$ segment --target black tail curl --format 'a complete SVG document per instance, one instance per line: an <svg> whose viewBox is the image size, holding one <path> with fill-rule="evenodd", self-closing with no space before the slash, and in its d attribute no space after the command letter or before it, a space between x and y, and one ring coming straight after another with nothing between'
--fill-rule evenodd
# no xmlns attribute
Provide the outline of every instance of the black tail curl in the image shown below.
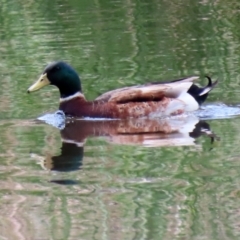
<svg viewBox="0 0 240 240"><path fill-rule="evenodd" d="M200 105L205 101L210 91L217 85L218 81L217 79L215 82L212 82L212 79L208 76L207 75L205 76L208 80L208 85L204 87L198 87L197 85L193 84L188 91L188 92L191 96L195 98L195 99L198 103Z"/></svg>

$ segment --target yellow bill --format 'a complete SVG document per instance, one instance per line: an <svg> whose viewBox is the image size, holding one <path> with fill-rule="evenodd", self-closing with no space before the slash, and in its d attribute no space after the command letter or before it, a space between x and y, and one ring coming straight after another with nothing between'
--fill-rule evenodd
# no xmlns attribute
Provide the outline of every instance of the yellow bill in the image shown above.
<svg viewBox="0 0 240 240"><path fill-rule="evenodd" d="M33 85L29 87L27 91L28 93L36 91L50 84L50 82L47 77L47 76L46 72L45 74L42 74L39 78Z"/></svg>

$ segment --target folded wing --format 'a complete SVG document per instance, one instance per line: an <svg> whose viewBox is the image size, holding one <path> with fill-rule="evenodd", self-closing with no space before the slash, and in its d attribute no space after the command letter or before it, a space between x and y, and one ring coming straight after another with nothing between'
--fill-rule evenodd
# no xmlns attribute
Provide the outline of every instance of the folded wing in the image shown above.
<svg viewBox="0 0 240 240"><path fill-rule="evenodd" d="M186 93L192 85L194 80L198 79L200 77L195 76L187 78L180 79L162 83L163 82L152 83L144 85L135 86L122 88L115 90L107 92L100 96L95 100L99 101L108 102L122 103L133 102L152 101L156 101L160 100L164 97L174 98L178 98L182 94Z"/></svg>

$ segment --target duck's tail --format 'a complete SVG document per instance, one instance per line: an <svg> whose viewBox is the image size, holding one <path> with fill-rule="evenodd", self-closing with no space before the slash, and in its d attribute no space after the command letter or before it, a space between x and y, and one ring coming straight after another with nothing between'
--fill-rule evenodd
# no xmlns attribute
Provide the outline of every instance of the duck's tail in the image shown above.
<svg viewBox="0 0 240 240"><path fill-rule="evenodd" d="M202 88L197 86L198 85L193 84L188 91L189 94L195 98L195 99L198 103L200 105L205 101L207 97L209 92L217 85L218 81L217 79L215 82L212 82L212 80L209 76L205 76L208 80L208 85Z"/></svg>

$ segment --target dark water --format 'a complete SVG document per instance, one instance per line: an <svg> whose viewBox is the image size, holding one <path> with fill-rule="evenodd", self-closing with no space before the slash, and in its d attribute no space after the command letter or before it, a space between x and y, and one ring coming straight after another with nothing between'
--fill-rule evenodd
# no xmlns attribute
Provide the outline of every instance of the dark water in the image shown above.
<svg viewBox="0 0 240 240"><path fill-rule="evenodd" d="M207 101L213 104L222 103L237 106L240 102L240 43L239 14L240 4L237 0L229 1L121 1L6 1L0 0L0 54L1 58L0 65L0 205L1 214L0 225L0 239L64 239L197 239L240 239L240 151L239 144L240 136L239 117L207 120L199 123L198 127L212 130L214 134L201 134L198 129L186 131L196 120L192 119L184 123L175 122L167 123L173 126L180 126L182 132L174 135L160 134L128 134L134 125L155 126L156 123L135 122L125 123L124 128L118 123L93 122L85 125L79 121L73 129L71 124L61 131L55 127L34 121L37 117L47 112L52 112L58 109L58 90L49 87L31 95L27 95L26 90L37 78L46 64L54 60L62 59L74 66L80 74L85 95L89 99L93 99L102 93L111 89L155 80L164 80L196 74L203 76L207 73L220 82ZM200 84L205 84L206 79L202 78Z"/></svg>

